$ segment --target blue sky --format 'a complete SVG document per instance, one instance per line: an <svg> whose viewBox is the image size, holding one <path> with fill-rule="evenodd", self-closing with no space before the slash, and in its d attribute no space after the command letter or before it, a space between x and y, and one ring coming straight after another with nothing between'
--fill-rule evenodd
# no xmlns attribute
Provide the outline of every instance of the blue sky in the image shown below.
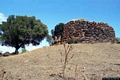
<svg viewBox="0 0 120 80"><path fill-rule="evenodd" d="M90 21L103 22L107 23L114 28L116 36L116 37L120 37L120 33L119 35L120 29L120 0L0 0L0 22L7 19L8 16L13 14L14 15L21 15L34 16L38 19L39 19L45 24L46 24L50 32L55 26L55 25L61 22L66 23L71 20L73 19L84 18L86 20ZM45 42L47 41L43 41L41 45L42 46L44 46L49 44ZM35 49L35 47L30 47L31 49L28 50ZM2 49L2 47L0 47L0 52ZM39 47L41 46L37 46L37 48Z"/></svg>

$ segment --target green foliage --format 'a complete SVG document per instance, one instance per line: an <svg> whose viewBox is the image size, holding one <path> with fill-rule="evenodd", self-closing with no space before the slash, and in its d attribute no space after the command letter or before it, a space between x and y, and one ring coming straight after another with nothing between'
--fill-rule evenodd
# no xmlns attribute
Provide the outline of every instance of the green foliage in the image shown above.
<svg viewBox="0 0 120 80"><path fill-rule="evenodd" d="M22 53L24 53L28 51L24 48L22 48Z"/></svg>
<svg viewBox="0 0 120 80"><path fill-rule="evenodd" d="M0 58L2 55L2 51L0 51Z"/></svg>
<svg viewBox="0 0 120 80"><path fill-rule="evenodd" d="M116 39L116 43L119 44L120 44L120 38L117 37Z"/></svg>
<svg viewBox="0 0 120 80"><path fill-rule="evenodd" d="M26 16L18 16L10 15L7 20L7 22L2 22L2 24L0 24L0 38L1 36L0 40L2 41L2 45L8 46L15 47L16 50L15 51L16 54L18 54L18 50L20 47L24 48L25 46L25 44L29 44L31 43L35 46L40 44L40 43L48 34L48 30L46 25L41 22L41 21L36 19L34 16L30 17Z"/></svg>
<svg viewBox="0 0 120 80"><path fill-rule="evenodd" d="M47 39L47 41L50 45L52 42L52 36L50 35L48 35L46 41Z"/></svg>
<svg viewBox="0 0 120 80"><path fill-rule="evenodd" d="M65 42L69 44L75 43L78 43L78 41L76 40L71 39Z"/></svg>
<svg viewBox="0 0 120 80"><path fill-rule="evenodd" d="M66 41L66 43L70 44L74 43L73 39L69 39L71 40Z"/></svg>
<svg viewBox="0 0 120 80"><path fill-rule="evenodd" d="M56 25L54 29L51 30L52 38L56 37L55 36L59 37L63 35L62 34L64 27L65 24L64 23L60 23Z"/></svg>
<svg viewBox="0 0 120 80"><path fill-rule="evenodd" d="M15 52L12 52L11 55L16 55Z"/></svg>
<svg viewBox="0 0 120 80"><path fill-rule="evenodd" d="M77 40L75 40L74 43L79 43L79 41Z"/></svg>

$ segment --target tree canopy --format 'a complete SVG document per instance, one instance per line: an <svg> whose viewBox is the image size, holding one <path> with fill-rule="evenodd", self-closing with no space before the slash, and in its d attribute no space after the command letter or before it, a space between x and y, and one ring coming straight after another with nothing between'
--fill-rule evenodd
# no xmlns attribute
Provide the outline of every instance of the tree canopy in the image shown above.
<svg viewBox="0 0 120 80"><path fill-rule="evenodd" d="M56 37L54 36L60 37L61 36L62 38L62 34L64 27L65 24L64 23L60 23L56 25L54 29L51 30L52 38Z"/></svg>
<svg viewBox="0 0 120 80"><path fill-rule="evenodd" d="M42 40L46 37L48 36L48 31L47 26L40 21L40 20L35 18L35 16L30 17L26 16L20 16L10 15L7 20L6 22L2 22L2 24L0 24L0 40L2 41L2 45L8 46L15 47L16 50L15 51L16 54L18 54L18 50L20 47L25 48L26 43L27 44L31 44L30 43L36 46L37 45L39 45Z"/></svg>

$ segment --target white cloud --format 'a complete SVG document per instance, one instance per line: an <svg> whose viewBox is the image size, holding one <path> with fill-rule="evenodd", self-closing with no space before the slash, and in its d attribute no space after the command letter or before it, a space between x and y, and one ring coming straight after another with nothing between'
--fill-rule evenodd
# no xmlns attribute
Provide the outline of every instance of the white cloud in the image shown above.
<svg viewBox="0 0 120 80"><path fill-rule="evenodd" d="M34 46L31 44L28 45L30 46L25 46L27 51L30 51L36 49L41 47L39 46Z"/></svg>
<svg viewBox="0 0 120 80"><path fill-rule="evenodd" d="M2 51L2 53L3 53L7 52L7 51L11 53L15 51L15 48L4 46L0 46L0 51Z"/></svg>
<svg viewBox="0 0 120 80"><path fill-rule="evenodd" d="M48 41L47 43L45 39L39 44L41 45L36 46L31 45L33 44L29 44L29 46L25 46L26 48L26 50L30 51L35 49L40 48L44 46L49 46Z"/></svg>
<svg viewBox="0 0 120 80"><path fill-rule="evenodd" d="M0 13L0 24L2 21L6 21L7 18L5 17L3 13Z"/></svg>

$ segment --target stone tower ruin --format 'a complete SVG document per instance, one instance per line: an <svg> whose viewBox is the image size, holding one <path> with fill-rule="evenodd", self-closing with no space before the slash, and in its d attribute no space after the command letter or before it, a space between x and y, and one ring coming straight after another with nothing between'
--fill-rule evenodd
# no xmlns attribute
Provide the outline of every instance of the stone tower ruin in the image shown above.
<svg viewBox="0 0 120 80"><path fill-rule="evenodd" d="M65 42L72 39L73 40L77 40L77 42L82 43L105 43L109 42L111 43L115 43L115 32L113 28L106 23L100 22L93 22L95 21L91 22L87 21L82 20L84 21L78 20L74 20L76 21L71 21L66 24L65 24L62 36L61 42Z"/></svg>

